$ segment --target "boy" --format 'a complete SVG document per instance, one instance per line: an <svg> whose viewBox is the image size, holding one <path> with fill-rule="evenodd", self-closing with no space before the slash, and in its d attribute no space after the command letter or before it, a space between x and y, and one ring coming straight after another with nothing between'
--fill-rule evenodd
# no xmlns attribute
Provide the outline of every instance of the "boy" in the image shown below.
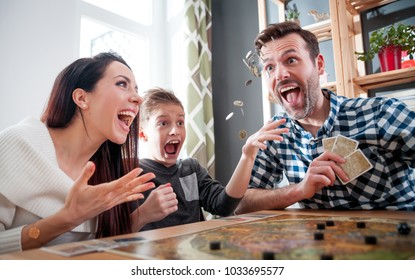
<svg viewBox="0 0 415 280"><path fill-rule="evenodd" d="M158 187L151 191L144 193L145 199L139 207L139 222L142 226L141 230L146 230L196 222L204 220L201 208L215 215L226 216L232 214L245 193L248 185L255 157L259 149L263 149L267 146L262 142L271 140L282 141L281 134L287 132L287 129L277 129L285 120L265 124L260 130L248 138L242 149L242 154L239 162L226 188L219 182L211 178L206 170L194 159L190 158L177 160L186 137L185 120L185 114L181 101L170 91L160 88L155 88L147 91L140 109L140 128L139 135L141 140L147 143L147 153L146 158L140 159L140 166L144 173L152 172L157 176L153 181Z"/></svg>

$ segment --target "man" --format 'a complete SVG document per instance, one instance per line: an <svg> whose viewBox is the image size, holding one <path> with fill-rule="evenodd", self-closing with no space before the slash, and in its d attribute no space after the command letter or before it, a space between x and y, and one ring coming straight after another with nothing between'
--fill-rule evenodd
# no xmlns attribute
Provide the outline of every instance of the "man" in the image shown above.
<svg viewBox="0 0 415 280"><path fill-rule="evenodd" d="M263 71L268 89L273 98L285 109L285 116L274 116L272 119L287 118L285 126L291 131L286 133L282 142L268 141L266 149L258 152L251 176L250 186L235 213L241 213L269 209L282 209L298 201L301 207L317 209L372 209L415 210L414 170L415 164L415 112L411 111L401 102L395 99L373 98L359 98L349 99L343 96L337 96L332 92L320 88L319 75L324 74L324 59L320 52L316 36L291 22L270 25L258 35L255 41L255 47L263 63ZM348 160L331 150L323 151L323 140L338 135L357 141L358 146L373 168L354 178L349 178L342 166ZM279 186L285 173L290 185L283 187Z"/></svg>

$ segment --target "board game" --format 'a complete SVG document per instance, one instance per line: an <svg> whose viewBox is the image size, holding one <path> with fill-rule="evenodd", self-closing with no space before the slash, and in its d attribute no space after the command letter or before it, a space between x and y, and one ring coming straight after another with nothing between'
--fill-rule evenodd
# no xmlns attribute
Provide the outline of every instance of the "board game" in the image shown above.
<svg viewBox="0 0 415 280"><path fill-rule="evenodd" d="M409 221L393 219L367 218L300 215L289 215L281 214L242 223L234 224L200 232L153 241L144 241L111 250L115 253L141 259L163 259L167 260L180 259L194 259L198 260L209 259L270 259L293 260L323 259L360 260L367 259L371 260L382 259L390 260L399 259L415 259L415 221Z"/></svg>

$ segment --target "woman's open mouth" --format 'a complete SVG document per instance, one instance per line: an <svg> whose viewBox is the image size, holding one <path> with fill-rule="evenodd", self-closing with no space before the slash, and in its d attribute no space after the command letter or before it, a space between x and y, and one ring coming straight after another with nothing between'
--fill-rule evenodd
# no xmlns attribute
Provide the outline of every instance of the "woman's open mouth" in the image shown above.
<svg viewBox="0 0 415 280"><path fill-rule="evenodd" d="M119 121L120 120L125 123L125 124L128 128L132 123L135 117L135 114L133 112L129 111L123 111L118 114Z"/></svg>

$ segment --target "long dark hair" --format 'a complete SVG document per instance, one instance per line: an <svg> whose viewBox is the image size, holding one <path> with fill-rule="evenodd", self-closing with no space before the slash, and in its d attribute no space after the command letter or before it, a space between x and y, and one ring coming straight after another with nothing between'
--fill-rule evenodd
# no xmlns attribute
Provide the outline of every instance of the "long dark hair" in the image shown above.
<svg viewBox="0 0 415 280"><path fill-rule="evenodd" d="M101 53L91 58L82 58L75 61L60 72L55 81L46 107L41 117L41 121L51 128L64 128L68 126L74 118L78 109L72 98L72 93L75 89L80 88L88 92L93 91L97 83L104 75L104 73L109 64L115 61L122 63L131 69L125 61L118 54L110 52L111 53ZM136 117L131 125L130 130L125 143L121 145L112 142L108 140L104 142L91 158L90 160L94 162L96 166L96 170L88 183L94 185L112 181L121 177L138 166L138 118ZM122 234L131 232L130 208L128 203L123 203L112 208L102 213L98 217L97 238ZM79 111L82 118L82 111Z"/></svg>

